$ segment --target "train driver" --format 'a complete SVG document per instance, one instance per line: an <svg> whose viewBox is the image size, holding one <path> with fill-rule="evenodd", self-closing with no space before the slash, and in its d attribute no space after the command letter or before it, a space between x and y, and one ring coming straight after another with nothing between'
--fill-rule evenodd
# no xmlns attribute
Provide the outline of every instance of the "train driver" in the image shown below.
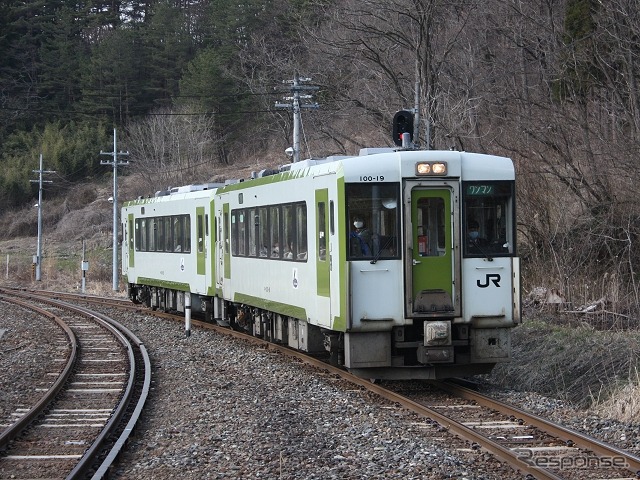
<svg viewBox="0 0 640 480"><path fill-rule="evenodd" d="M476 251L479 247L487 246L488 244L487 240L480 236L479 227L479 223L474 220L470 220L468 223L467 233L469 242L469 245L473 250L475 247Z"/></svg>
<svg viewBox="0 0 640 480"><path fill-rule="evenodd" d="M365 225L364 220L360 217L355 217L353 222L354 230L350 233L351 254L357 256L371 256L372 252L371 247L371 241L372 239L371 234Z"/></svg>

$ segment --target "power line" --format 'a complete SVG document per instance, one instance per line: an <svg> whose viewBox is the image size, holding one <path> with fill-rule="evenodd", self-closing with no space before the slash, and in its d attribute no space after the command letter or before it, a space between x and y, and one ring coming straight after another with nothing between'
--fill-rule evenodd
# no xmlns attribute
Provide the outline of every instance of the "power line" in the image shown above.
<svg viewBox="0 0 640 480"><path fill-rule="evenodd" d="M246 110L230 112L220 112L208 111L187 113L167 112L145 112L130 114L129 116L147 115L158 116L177 116L181 115L185 116L208 115L216 115L225 116L241 114L271 113L275 113L277 110L272 110ZM91 111L83 110L76 110L66 111L42 109L11 107L1 106L0 110L15 111L37 113L73 115L91 115L108 114L108 112Z"/></svg>

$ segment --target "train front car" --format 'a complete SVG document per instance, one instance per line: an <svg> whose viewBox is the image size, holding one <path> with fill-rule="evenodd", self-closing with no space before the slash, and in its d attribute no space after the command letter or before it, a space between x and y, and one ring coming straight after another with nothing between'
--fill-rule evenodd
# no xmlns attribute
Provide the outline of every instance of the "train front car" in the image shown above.
<svg viewBox="0 0 640 480"><path fill-rule="evenodd" d="M519 322L519 272L515 246L515 192L513 163L507 158L450 151L400 151L344 160L345 228L349 308L344 337L344 365L354 373L365 378L390 379L443 378L489 372L495 364L510 358L510 329Z"/></svg>

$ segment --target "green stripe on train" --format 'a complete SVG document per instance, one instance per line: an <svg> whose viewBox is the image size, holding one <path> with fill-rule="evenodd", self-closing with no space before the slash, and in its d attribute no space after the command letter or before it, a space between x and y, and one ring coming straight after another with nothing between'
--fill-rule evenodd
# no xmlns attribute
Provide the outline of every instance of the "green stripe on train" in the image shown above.
<svg viewBox="0 0 640 480"><path fill-rule="evenodd" d="M253 296L240 293L236 293L233 300L234 302L249 305L282 315L299 319L307 320L306 310L303 308Z"/></svg>
<svg viewBox="0 0 640 480"><path fill-rule="evenodd" d="M151 278L143 277L139 277L135 283L145 285L156 287L169 289L186 292L190 290L190 285L186 283L161 280Z"/></svg>

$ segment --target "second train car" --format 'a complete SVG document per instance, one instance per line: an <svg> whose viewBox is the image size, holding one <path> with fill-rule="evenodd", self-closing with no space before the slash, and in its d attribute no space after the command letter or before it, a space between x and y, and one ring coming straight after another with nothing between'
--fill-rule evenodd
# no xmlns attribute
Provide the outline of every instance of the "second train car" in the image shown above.
<svg viewBox="0 0 640 480"><path fill-rule="evenodd" d="M516 254L515 173L510 158L454 151L415 151L365 148L358 156L307 160L257 174L250 180L183 187L125 203L122 209L122 270L131 300L159 309L183 312L187 294L195 313L306 352L328 352L332 361L367 379L435 379L489 372L496 363L510 359L510 331L520 320L519 260Z"/></svg>

